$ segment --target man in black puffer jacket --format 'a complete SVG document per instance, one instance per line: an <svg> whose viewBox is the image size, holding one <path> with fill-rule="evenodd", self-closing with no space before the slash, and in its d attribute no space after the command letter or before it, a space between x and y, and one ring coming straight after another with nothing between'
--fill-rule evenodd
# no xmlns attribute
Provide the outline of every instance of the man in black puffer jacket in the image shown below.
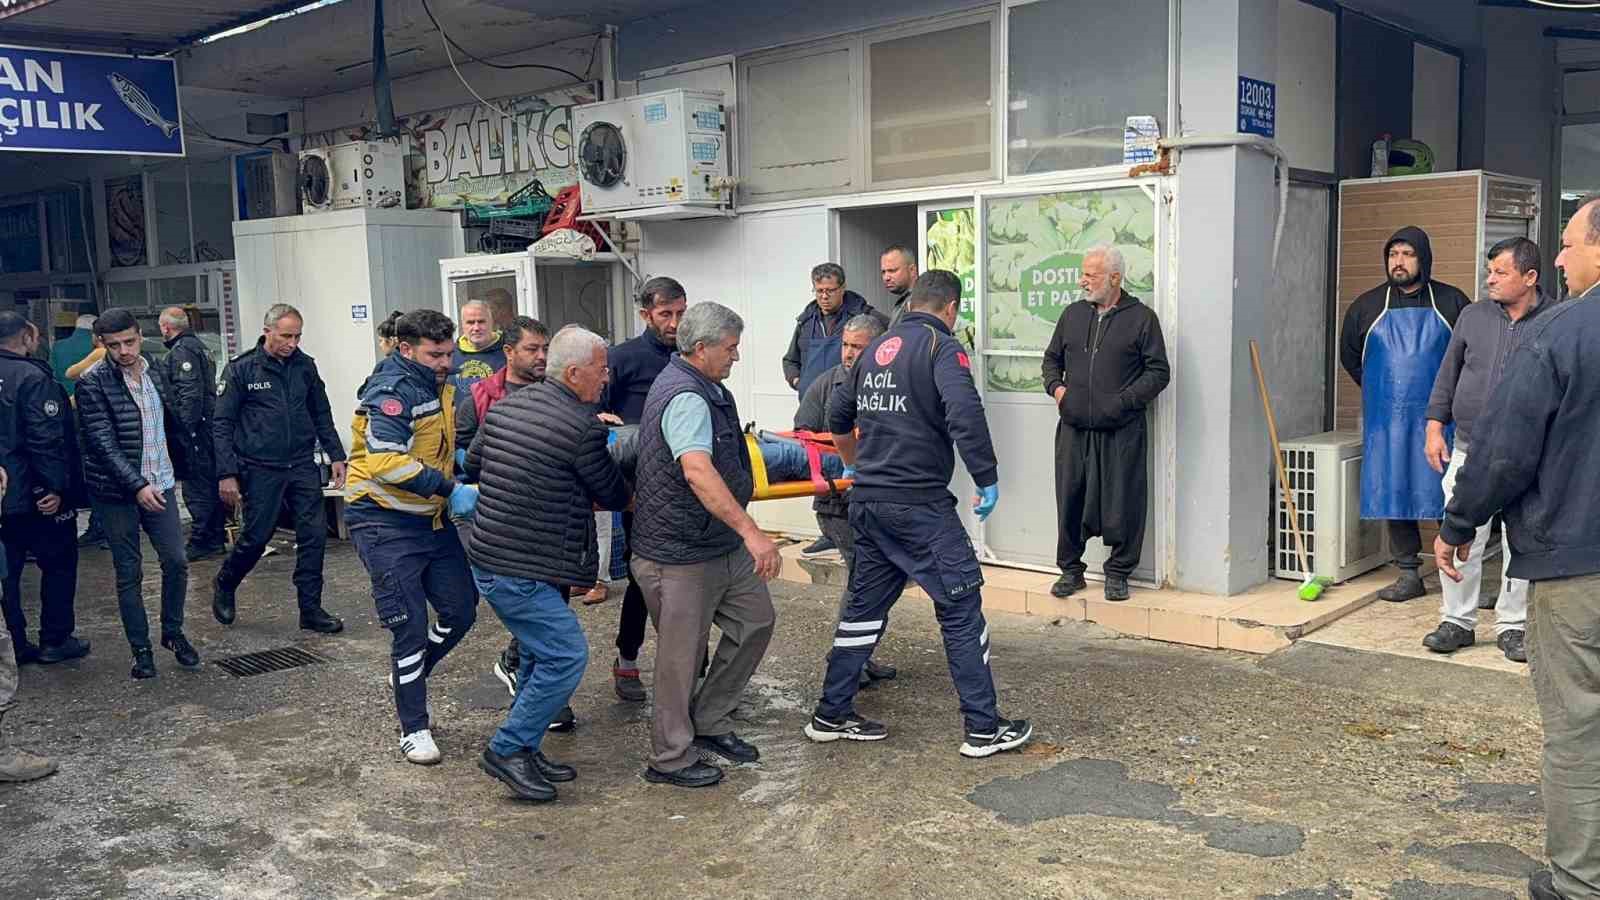
<svg viewBox="0 0 1600 900"><path fill-rule="evenodd" d="M468 548L478 589L521 645L521 661L513 707L481 757L480 768L504 782L523 799L546 801L557 798L552 783L575 778L574 769L547 760L540 749L545 732L576 689L588 662L587 641L578 619L566 604L566 589L592 587L599 573L593 507L616 510L628 505L629 494L620 469L607 450L607 429L595 413L607 376L606 343L599 336L577 325L560 330L550 342L546 380L521 390L490 408L467 455L466 474L479 483L480 495Z"/></svg>
<svg viewBox="0 0 1600 900"><path fill-rule="evenodd" d="M35 356L40 331L20 313L0 311L0 406L10 413L0 420L0 463L9 475L9 490L5 490L0 532L5 552L3 615L19 663L58 663L88 654L91 645L73 636L78 557L75 511L83 505L80 454L68 396L55 380L49 364ZM27 620L23 609L21 579L26 558L31 552L40 570L40 646L27 641Z"/></svg>
<svg viewBox="0 0 1600 900"><path fill-rule="evenodd" d="M169 307L160 314L157 322L169 352L160 364L163 387L183 427L182 439L187 443L191 472L183 484L184 500L192 519L186 556L192 562L211 557L224 549L227 511L219 499L211 430L216 398L216 369L210 350L191 329L187 313L179 307Z"/></svg>
<svg viewBox="0 0 1600 900"><path fill-rule="evenodd" d="M1171 379L1160 323L1154 311L1122 288L1124 263L1121 253L1111 246L1091 248L1083 257L1080 287L1084 297L1064 309L1045 353L1042 370L1046 393L1055 401L1061 414L1055 437L1056 485L1059 522L1057 562L1063 574L1052 587L1052 595L1063 598L1085 588L1083 555L1087 538L1100 535L1111 553L1104 563L1105 599L1118 602L1129 598L1128 579L1138 564L1143 544L1148 492L1146 410Z"/></svg>
<svg viewBox="0 0 1600 900"><path fill-rule="evenodd" d="M116 574L119 610L134 657L132 676L138 680L156 676L142 595L142 558L139 533L142 527L156 549L162 568L161 614L162 646L173 651L179 664L193 669L201 660L182 632L188 571L175 496L176 481L188 473L184 442L167 439L181 428L168 402L163 398L149 360L140 354L142 340L137 321L126 310L114 309L97 319L93 329L106 347L106 357L79 381L76 394L81 423L85 481L110 543Z"/></svg>

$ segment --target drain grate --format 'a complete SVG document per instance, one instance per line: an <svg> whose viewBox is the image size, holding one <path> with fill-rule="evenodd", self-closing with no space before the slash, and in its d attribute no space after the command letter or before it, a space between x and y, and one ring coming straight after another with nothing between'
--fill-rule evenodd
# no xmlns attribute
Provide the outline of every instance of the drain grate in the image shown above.
<svg viewBox="0 0 1600 900"><path fill-rule="evenodd" d="M298 647L290 646L245 654L216 660L217 665L235 677L247 677L291 669L322 662L322 658Z"/></svg>

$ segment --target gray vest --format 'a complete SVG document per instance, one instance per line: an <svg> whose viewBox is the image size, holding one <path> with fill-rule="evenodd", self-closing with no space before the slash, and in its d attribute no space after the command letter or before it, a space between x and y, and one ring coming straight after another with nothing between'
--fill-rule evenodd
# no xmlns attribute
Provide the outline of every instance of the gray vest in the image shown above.
<svg viewBox="0 0 1600 900"><path fill-rule="evenodd" d="M742 547L743 538L705 509L688 483L663 434L662 417L670 401L680 393L695 392L705 400L711 412L713 436L712 462L740 506L747 505L753 492L751 465L735 402L728 391L708 379L676 355L652 384L644 409L640 429L632 542L635 555L665 565L690 565L724 556Z"/></svg>

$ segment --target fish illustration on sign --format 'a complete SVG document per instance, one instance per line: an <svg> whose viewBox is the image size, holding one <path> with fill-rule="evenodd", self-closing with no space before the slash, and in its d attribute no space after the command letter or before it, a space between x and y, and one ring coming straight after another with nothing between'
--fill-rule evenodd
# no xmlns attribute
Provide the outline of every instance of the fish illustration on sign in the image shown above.
<svg viewBox="0 0 1600 900"><path fill-rule="evenodd" d="M148 124L161 130L165 138L170 138L179 128L179 124L165 119L146 93L127 77L119 73L113 73L108 77L118 97L127 108Z"/></svg>

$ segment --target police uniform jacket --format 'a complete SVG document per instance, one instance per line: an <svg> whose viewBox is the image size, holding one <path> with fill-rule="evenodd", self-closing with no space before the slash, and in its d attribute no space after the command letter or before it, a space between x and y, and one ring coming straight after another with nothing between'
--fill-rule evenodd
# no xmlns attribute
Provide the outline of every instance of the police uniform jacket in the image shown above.
<svg viewBox="0 0 1600 900"><path fill-rule="evenodd" d="M421 529L443 529L447 513L447 499L457 483L450 475L454 462L454 384L438 386L432 370L394 351L380 363L359 390L359 404L352 423L352 452L346 482L346 521L352 528L374 523Z"/></svg>
<svg viewBox="0 0 1600 900"><path fill-rule="evenodd" d="M169 440L181 438L187 442L192 461L210 460L212 453L212 428L216 399L215 367L210 353L203 341L191 332L186 331L166 342L168 354L159 364L165 395L169 397L175 416L184 429L182 435L169 435Z"/></svg>
<svg viewBox="0 0 1600 900"><path fill-rule="evenodd" d="M36 512L35 501L52 493L62 498L61 512L69 512L82 505L84 499L77 436L67 395L55 380L49 363L0 349L0 457L9 479L3 502L4 515Z"/></svg>
<svg viewBox="0 0 1600 900"><path fill-rule="evenodd" d="M143 430L141 411L127 385L120 368L108 359L90 369L79 381L75 395L80 422L84 480L89 495L95 499L128 504L149 482L142 476ZM162 398L165 434L180 433L181 428L153 362L146 355L145 360L151 378ZM184 480L190 472L185 443L169 439L166 443L176 479Z"/></svg>
<svg viewBox="0 0 1600 900"><path fill-rule="evenodd" d="M851 502L882 501L925 503L954 499L948 487L953 476L956 447L976 485L982 488L997 483L997 463L982 403L971 373L969 355L942 320L926 312L909 311L900 323L869 345L850 371L847 382L833 393L829 405L829 431L846 435L859 428L855 479Z"/></svg>
<svg viewBox="0 0 1600 900"><path fill-rule="evenodd" d="M255 348L233 359L225 369L216 406L213 431L217 478L237 477L245 466L285 469L312 462L315 448L319 443L332 462L345 461L344 449L334 426L326 390L313 359L298 349L283 361L267 353L260 338Z"/></svg>

